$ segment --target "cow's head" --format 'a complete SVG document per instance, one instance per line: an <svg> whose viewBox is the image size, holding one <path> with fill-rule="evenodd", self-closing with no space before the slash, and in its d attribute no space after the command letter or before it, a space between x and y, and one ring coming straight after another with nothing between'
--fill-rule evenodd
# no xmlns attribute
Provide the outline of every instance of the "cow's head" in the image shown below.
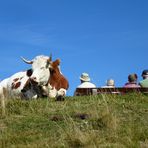
<svg viewBox="0 0 148 148"><path fill-rule="evenodd" d="M51 55L50 57L42 55L38 56L37 56L32 60L30 61L25 59L25 58L22 57L22 59L25 63L30 64L32 64L32 73L30 77L30 79L34 80L36 82L40 85L45 85L47 84L50 77L50 70L49 70L51 67L51 63L52 59Z"/></svg>
<svg viewBox="0 0 148 148"><path fill-rule="evenodd" d="M53 88L54 86L57 90L61 90L59 89L63 88L67 90L69 86L69 85L68 81L62 73L60 69L60 59L58 59L52 62L51 63L50 74L49 83Z"/></svg>

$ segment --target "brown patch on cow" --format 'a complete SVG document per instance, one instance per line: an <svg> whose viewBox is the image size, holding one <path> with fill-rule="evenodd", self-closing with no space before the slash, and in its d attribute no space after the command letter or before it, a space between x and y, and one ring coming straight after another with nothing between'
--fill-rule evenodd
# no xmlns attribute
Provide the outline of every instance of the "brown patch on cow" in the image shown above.
<svg viewBox="0 0 148 148"><path fill-rule="evenodd" d="M31 76L33 72L32 69L28 69L30 70L27 70L26 74L29 78Z"/></svg>
<svg viewBox="0 0 148 148"><path fill-rule="evenodd" d="M18 83L12 83L11 89L12 88L13 89L17 89L19 86L20 88L21 82L16 82Z"/></svg>
<svg viewBox="0 0 148 148"><path fill-rule="evenodd" d="M17 82L19 83L16 83L15 88L16 90L19 86L20 88L21 83L22 82Z"/></svg>
<svg viewBox="0 0 148 148"><path fill-rule="evenodd" d="M59 67L58 67L60 63L60 59L58 59L51 63L52 68L50 72L51 74L49 80L49 82L48 82L52 87L57 89L58 90L61 88L63 88L67 90L69 88L69 84L67 79L60 73Z"/></svg>
<svg viewBox="0 0 148 148"><path fill-rule="evenodd" d="M13 79L13 82L17 82L19 79L20 78L17 78Z"/></svg>

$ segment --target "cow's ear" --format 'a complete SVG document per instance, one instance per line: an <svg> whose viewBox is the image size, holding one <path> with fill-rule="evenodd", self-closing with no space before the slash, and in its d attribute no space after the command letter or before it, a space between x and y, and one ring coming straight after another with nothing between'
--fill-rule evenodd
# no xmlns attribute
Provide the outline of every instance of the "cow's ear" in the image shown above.
<svg viewBox="0 0 148 148"><path fill-rule="evenodd" d="M60 59L58 59L53 62L51 64L52 69L55 69L58 65L59 67L60 62Z"/></svg>
<svg viewBox="0 0 148 148"><path fill-rule="evenodd" d="M61 63L60 59L57 59L56 61L57 65L60 65L60 61Z"/></svg>
<svg viewBox="0 0 148 148"><path fill-rule="evenodd" d="M60 62L60 59L55 60L53 63L54 68L55 67L59 66Z"/></svg>

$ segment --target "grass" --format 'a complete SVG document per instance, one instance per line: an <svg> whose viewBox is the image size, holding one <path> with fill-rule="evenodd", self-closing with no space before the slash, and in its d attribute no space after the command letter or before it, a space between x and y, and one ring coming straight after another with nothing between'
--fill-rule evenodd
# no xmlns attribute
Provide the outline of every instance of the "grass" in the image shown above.
<svg viewBox="0 0 148 148"><path fill-rule="evenodd" d="M44 148L58 147L65 148L75 148L84 147L88 148L92 147L97 148L107 147L116 148L139 148L139 147L143 148L148 147L148 96L140 94L136 94L132 94L124 95L123 96L117 95L102 95L94 96L72 97L66 97L64 101L58 102L53 99L49 100L45 98L36 100L25 100L11 99L7 100L6 105L6 115L2 116L0 111L0 147L17 148L15 147L26 148L37 148L35 147Z"/></svg>

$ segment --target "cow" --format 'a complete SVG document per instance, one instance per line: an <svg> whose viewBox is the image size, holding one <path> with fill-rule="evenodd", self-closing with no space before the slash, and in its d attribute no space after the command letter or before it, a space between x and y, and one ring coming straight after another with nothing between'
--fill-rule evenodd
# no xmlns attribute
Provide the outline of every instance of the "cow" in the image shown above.
<svg viewBox="0 0 148 148"><path fill-rule="evenodd" d="M8 78L7 78L0 82L0 97L3 98L9 97L14 98L23 98L21 97L28 98L36 98L40 96L41 92L40 86L48 85L47 84L50 77L50 72L51 56L50 57L42 55L39 56L36 56L33 60L29 61L22 57L22 59L25 63L33 65L32 66L32 68L26 71L22 71L15 74Z"/></svg>
<svg viewBox="0 0 148 148"><path fill-rule="evenodd" d="M66 95L66 93L69 87L69 83L67 79L65 77L61 72L59 65L60 65L60 59L58 59L56 60L52 62L51 61L50 76L48 82L48 84L42 87L44 94L45 96L46 94L49 98L53 98L53 97L57 99L58 100L63 100Z"/></svg>
<svg viewBox="0 0 148 148"><path fill-rule="evenodd" d="M50 77L50 70L49 72L51 61L51 55L50 57L42 55L34 58L33 60L29 61L22 57L22 60L26 63L28 64L32 64L32 69L30 69L26 71L19 72L15 74L10 77L5 79L0 82L0 98L2 109L2 114L5 115L5 99L8 98L28 98L26 99L41 97L43 93L42 92L41 86L46 85L47 85L48 81Z"/></svg>

